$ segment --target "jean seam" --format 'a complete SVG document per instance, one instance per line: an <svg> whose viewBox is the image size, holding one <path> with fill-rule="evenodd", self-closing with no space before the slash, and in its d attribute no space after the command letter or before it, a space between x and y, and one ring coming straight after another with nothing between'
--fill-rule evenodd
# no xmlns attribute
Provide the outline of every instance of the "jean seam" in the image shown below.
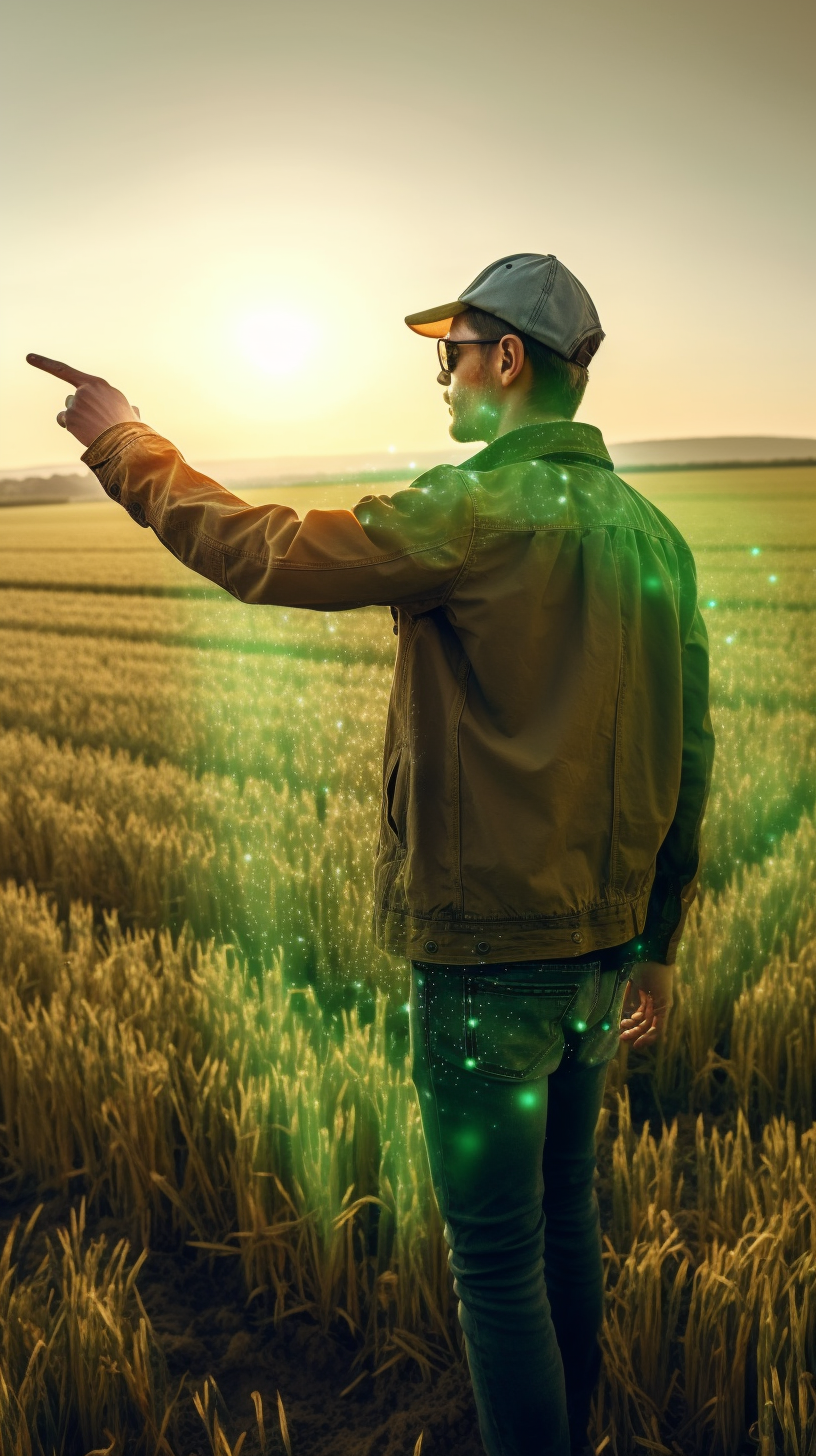
<svg viewBox="0 0 816 1456"><path fill-rule="evenodd" d="M601 977L602 973L600 963L594 963L593 968L593 996L592 1001L587 1013L587 1021L594 1012L597 1006L600 988Z"/></svg>
<svg viewBox="0 0 816 1456"><path fill-rule="evenodd" d="M486 1376L485 1365L481 1353L478 1357L481 1369L482 1379L481 1384L482 1394L488 1407L489 1414L499 1448L499 1456L504 1456L505 1446L500 1423L497 1421L490 1388L489 1380Z"/></svg>
<svg viewBox="0 0 816 1456"><path fill-rule="evenodd" d="M438 1144L440 1152L440 1161L448 1209L450 1211L451 1199L446 1169L437 1094L432 1067L432 1056L430 1042L430 1003L433 998L429 994L431 986L426 973L424 1006L425 1016L425 1033L426 1053L428 1064L428 1074L432 1095L435 1116L437 1127Z"/></svg>

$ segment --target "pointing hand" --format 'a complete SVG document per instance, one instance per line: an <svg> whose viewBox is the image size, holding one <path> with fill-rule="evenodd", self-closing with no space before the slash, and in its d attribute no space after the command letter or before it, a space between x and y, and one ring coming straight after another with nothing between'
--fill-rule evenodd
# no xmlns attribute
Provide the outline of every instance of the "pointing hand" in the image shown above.
<svg viewBox="0 0 816 1456"><path fill-rule="evenodd" d="M74 386L75 392L67 396L64 409L57 414L57 422L71 433L86 447L112 425L139 420L139 410L130 405L124 395L104 380L61 362L31 353L26 356L28 363Z"/></svg>

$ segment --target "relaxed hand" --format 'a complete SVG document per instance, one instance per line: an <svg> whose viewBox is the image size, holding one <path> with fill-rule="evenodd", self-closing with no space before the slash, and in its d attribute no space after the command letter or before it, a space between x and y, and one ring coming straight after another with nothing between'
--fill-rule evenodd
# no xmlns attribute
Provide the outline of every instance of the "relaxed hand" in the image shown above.
<svg viewBox="0 0 816 1456"><path fill-rule="evenodd" d="M630 981L624 1003L621 1024L621 1040L638 1049L651 1045L664 1036L668 1018L673 999L673 984L674 966L653 962L645 962L636 968Z"/></svg>
<svg viewBox="0 0 816 1456"><path fill-rule="evenodd" d="M123 394L103 379L86 373L66 364L35 354L27 354L27 362L33 366L51 374L75 387L75 392L67 396L64 409L56 415L57 422L71 433L86 447L111 426L140 419L138 408L131 406Z"/></svg>

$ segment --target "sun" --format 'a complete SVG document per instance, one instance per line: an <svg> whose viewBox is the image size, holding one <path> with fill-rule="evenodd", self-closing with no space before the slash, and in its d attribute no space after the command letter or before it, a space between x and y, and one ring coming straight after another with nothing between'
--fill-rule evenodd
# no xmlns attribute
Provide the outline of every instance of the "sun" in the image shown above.
<svg viewBox="0 0 816 1456"><path fill-rule="evenodd" d="M271 306L245 312L235 323L235 342L243 357L264 375L281 379L300 374L314 357L320 341L320 331L314 318L293 307Z"/></svg>

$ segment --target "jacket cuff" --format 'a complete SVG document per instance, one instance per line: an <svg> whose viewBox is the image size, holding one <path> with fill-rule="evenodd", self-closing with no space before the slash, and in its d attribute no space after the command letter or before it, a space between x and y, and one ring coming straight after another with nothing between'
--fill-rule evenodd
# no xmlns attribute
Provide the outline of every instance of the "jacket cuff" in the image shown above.
<svg viewBox="0 0 816 1456"><path fill-rule="evenodd" d="M699 859L698 865L690 879L685 884L677 879L657 881L653 887L648 907L646 921L643 932L639 939L642 948L638 955L640 960L653 960L668 965L675 964L677 952L691 905L696 897L699 877Z"/></svg>
<svg viewBox="0 0 816 1456"><path fill-rule="evenodd" d="M157 434L151 427L138 421L117 424L102 432L81 456L81 461L93 471L108 496L122 505L136 522L144 527L148 525L143 506L137 501L129 502L125 486L126 472L125 461L131 447L145 436L151 436Z"/></svg>

